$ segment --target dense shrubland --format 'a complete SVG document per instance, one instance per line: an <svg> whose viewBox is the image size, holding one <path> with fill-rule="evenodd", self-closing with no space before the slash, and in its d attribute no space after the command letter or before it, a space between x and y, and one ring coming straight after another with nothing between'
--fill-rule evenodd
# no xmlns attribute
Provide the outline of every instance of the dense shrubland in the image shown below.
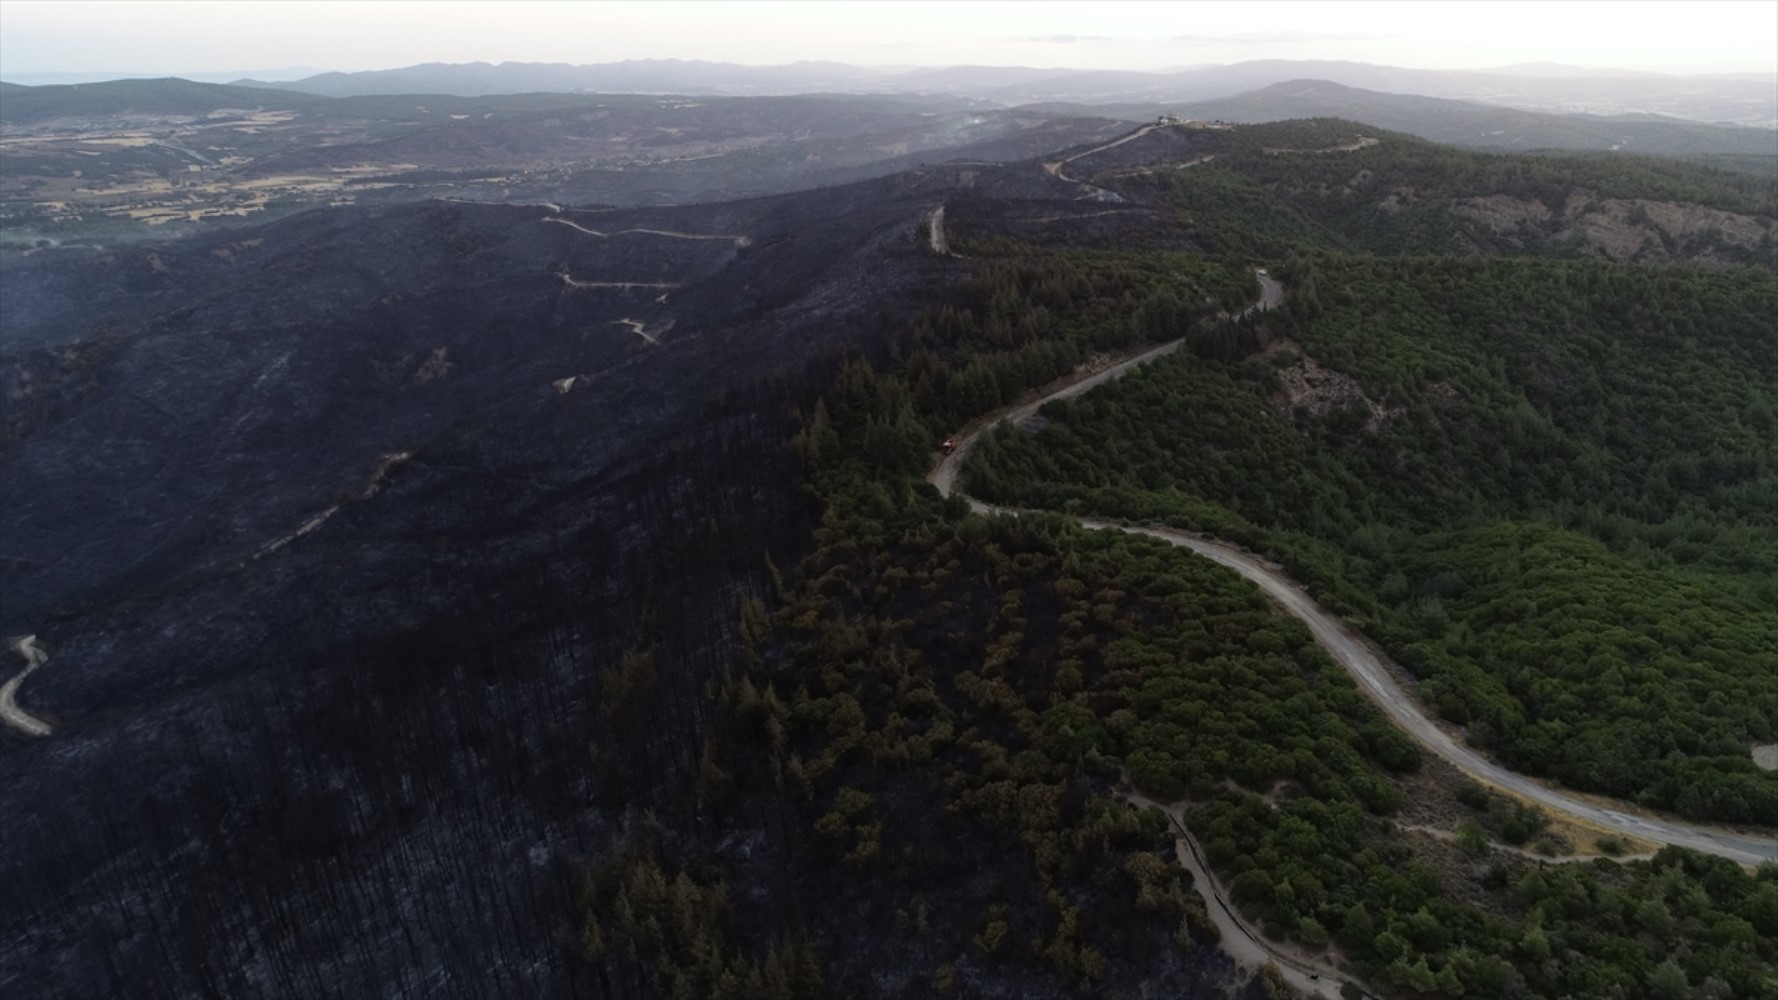
<svg viewBox="0 0 1778 1000"><path fill-rule="evenodd" d="M1250 257L1278 257L1312 250L1391 254L1515 253L1543 257L1595 256L1603 251L1584 236L1591 215L1621 210L1619 234L1650 238L1646 251L1627 245L1616 251L1662 258L1701 258L1778 267L1778 250L1769 225L1778 212L1778 184L1772 177L1667 159L1619 154L1503 155L1456 149L1340 121L1313 120L1197 134L1208 159L1190 168L1108 178L1104 182L1139 202L1168 204L1189 215L1213 251ZM1520 224L1484 224L1465 207L1470 199L1502 199L1523 217ZM1648 215L1648 203L1688 206L1698 228L1665 229ZM1744 218L1729 222L1767 228L1764 236L1728 240L1721 230L1721 211ZM1267 153L1267 149L1315 150L1351 145L1361 134L1377 144L1336 153Z"/></svg>
<svg viewBox="0 0 1778 1000"><path fill-rule="evenodd" d="M951 984L1011 942L1024 942L1026 960L1080 988L1097 988L1120 967L1095 915L1136 936L1180 921L1180 947L1205 933L1197 901L1174 897L1178 870L1155 855L1162 829L1124 821L1105 790L1123 775L1154 795L1193 801L1188 818L1244 911L1272 936L1339 952L1376 985L1410 994L1683 996L1692 987L1754 996L1773 985L1778 868L1751 879L1731 864L1670 849L1649 862L1538 867L1510 860L1480 861L1463 877L1424 861L1390 823L1420 752L1367 702L1294 620L1277 613L1232 574L1145 538L1081 531L1057 516L976 518L913 480L930 460L930 437L889 432L898 424L921 425L909 400L933 368L900 351L880 364L850 363L797 439L828 514L780 607L722 696L745 717L831 864L888 885L932 885L943 873L917 850L910 787L948 824L961 817L1017 839L1033 880L1051 895L997 907L985 901L974 953L954 940L930 953L935 983ZM1277 453L1293 425L1220 456L1248 427L1233 423L1238 384L1159 384L1161 378L1233 368L1212 345L1056 410L1045 432L1001 431L976 467L980 487L1010 501L1158 514L1185 488L1164 485L1140 451L1191 438L1185 424L1226 424L1230 437L1204 446L1211 482L1251 479L1265 454L1281 469L1295 456ZM972 334L1017 296L1010 283L1031 263L984 278L1006 291L951 310L953 336L919 334L946 368L961 358L1011 373L1031 344L991 356L971 352ZM1474 824L1521 843L1540 818L1469 796ZM1307 533L1223 513L1257 542L1277 537L1316 555L1334 550ZM1123 405L1128 398L1187 399L1185 419ZM1035 369L998 385L1006 399L1048 374ZM1063 485L1063 469L1105 476L1090 488ZM1111 874L1154 870L1130 909L1132 884ZM1114 270L1083 276L1087 288L1116 288ZM1078 422L1088 409L1121 420L1089 430ZM1066 343L1093 336L1090 322L1055 334ZM1050 435L1069 434L1082 447L1048 450Z"/></svg>
<svg viewBox="0 0 1778 1000"><path fill-rule="evenodd" d="M1052 423L1039 437L1002 430L981 451L972 481L987 498L1139 516L1176 516L1280 553L1424 679L1423 697L1514 767L1699 818L1778 824L1778 777L1755 770L1746 749L1778 732L1778 355L1769 320L1778 313L1778 281L1757 270L1725 272L1528 261L1334 260L1298 269L1296 305L1267 321L1274 346L1238 359L1180 355L1081 400L1045 409ZM1348 385L1348 395L1322 411L1283 385L1304 354L1320 362L1323 385Z"/></svg>

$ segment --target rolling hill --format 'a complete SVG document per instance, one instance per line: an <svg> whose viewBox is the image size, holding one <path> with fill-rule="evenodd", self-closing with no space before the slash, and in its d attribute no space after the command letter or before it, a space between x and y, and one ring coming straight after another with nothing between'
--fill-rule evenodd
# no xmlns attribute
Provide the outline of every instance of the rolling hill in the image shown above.
<svg viewBox="0 0 1778 1000"><path fill-rule="evenodd" d="M1195 103L1092 106L1038 104L1039 111L1115 115L1130 120L1149 120L1162 113L1191 118L1249 123L1305 118L1343 118L1452 145L1514 151L1547 149L1632 152L1667 156L1730 155L1778 157L1778 130L1716 125L1656 116L1607 116L1531 112L1475 102L1390 93L1345 86L1324 80L1305 79L1283 82L1240 95Z"/></svg>
<svg viewBox="0 0 1778 1000"><path fill-rule="evenodd" d="M1351 121L1115 126L1006 111L1011 127L957 146L1025 160L916 163L887 176L761 197L643 206L416 201L335 205L177 239L1 253L0 630L15 670L0 696L1 733L0 992L25 996L793 997L1276 996L1283 980L1331 998L1350 980L1377 996L1680 995L1693 983L1757 997L1778 958L1778 883L1723 856L1610 835L1482 788L1394 726L1300 620L1218 565L1094 518L1166 519L1271 552L1427 682L1403 687L1517 764L1717 821L1765 817L1776 786L1748 749L1778 729L1767 679L1772 558L1771 271L1726 256L1742 233L1716 212L1770 227L1770 192L1755 178L1635 155L1525 157L1452 149ZM928 479L945 437L1120 370L1130 376L989 432L967 488L1028 510L984 516ZM557 132L595 142L618 123L686 117L685 144L722 132L720 113L633 97ZM541 119L474 125L471 99L377 97L386 114L446 108L422 133L535 140ZM1641 237L1621 259L1570 235L1607 220Z"/></svg>
<svg viewBox="0 0 1778 1000"><path fill-rule="evenodd" d="M177 78L164 78L26 87L7 83L4 105L0 105L0 123L14 127L35 125L58 119L145 116L197 116L224 109L277 109L311 107L325 99L294 90L199 83Z"/></svg>
<svg viewBox="0 0 1778 1000"><path fill-rule="evenodd" d="M1677 75L1600 70L1544 64L1485 70L1423 70L1336 60L1264 60L1159 72L984 66L892 68L810 61L770 67L677 60L634 60L590 65L519 63L429 64L390 70L322 74L285 84L245 84L280 87L327 95L418 93L476 95L540 91L667 93L729 96L823 92L945 94L1009 106L1055 100L1080 103L1191 102L1228 97L1292 80L1319 79L1359 89L1474 101L1541 112L1658 113L1698 121L1778 127L1778 80L1757 74Z"/></svg>

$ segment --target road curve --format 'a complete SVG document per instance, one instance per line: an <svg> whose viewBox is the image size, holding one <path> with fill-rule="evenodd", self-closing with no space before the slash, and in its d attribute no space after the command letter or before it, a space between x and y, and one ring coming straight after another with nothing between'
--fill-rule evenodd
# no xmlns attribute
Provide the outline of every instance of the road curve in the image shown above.
<svg viewBox="0 0 1778 1000"><path fill-rule="evenodd" d="M1191 550L1246 577L1308 626L1318 643L1358 681L1360 686L1400 728L1474 779L1512 792L1547 808L1629 836L1698 850L1749 865L1778 860L1778 840L1625 814L1578 799L1500 766L1456 741L1426 715L1366 643L1338 619L1315 603L1298 585L1253 556L1225 543L1170 529L1126 526L1083 518L1083 527L1151 536Z"/></svg>
<svg viewBox="0 0 1778 1000"><path fill-rule="evenodd" d="M17 690L28 676L49 660L48 656L35 644L36 635L25 635L8 640L7 647L25 659L26 665L21 671L0 686L0 717L7 725L28 735L40 737L50 735L53 729L48 724L24 711L16 703Z"/></svg>
<svg viewBox="0 0 1778 1000"><path fill-rule="evenodd" d="M1183 803L1163 803L1134 790L1121 792L1118 796L1135 808L1153 808L1163 812L1175 834L1175 858L1193 877L1195 887L1205 900L1207 916L1219 931L1221 949L1238 963L1256 968L1269 963L1273 964L1287 985L1306 996L1338 1000L1342 984L1350 981L1364 996L1374 996L1324 956L1313 954L1295 945L1270 943L1248 923L1228 901L1229 895L1205 860L1202 849L1183 822Z"/></svg>
<svg viewBox="0 0 1778 1000"><path fill-rule="evenodd" d="M1165 343L1122 361L1098 373L1070 382L1035 400L1002 408L972 422L956 436L957 445L951 454L943 457L927 477L943 495L950 496L959 474L980 433L1004 421L1018 423L1028 418L1049 402L1074 398L1128 373L1131 369L1176 351L1183 343L1182 339ZM1262 291L1260 299L1238 314L1237 318L1256 312L1273 309L1283 301L1283 286L1266 274L1257 274ZM978 512L988 510L987 505L966 497Z"/></svg>
<svg viewBox="0 0 1778 1000"><path fill-rule="evenodd" d="M1628 836L1701 851L1747 865L1778 860L1778 839L1624 813L1581 799L1502 767L1454 740L1421 710L1376 652L1282 572L1232 545L1187 532L1161 528L1124 525L1090 518L1079 521L1083 527L1145 535L1191 550L1246 577L1307 626L1319 644L1358 681L1359 687L1398 725L1426 747L1475 780L1503 789L1589 825ZM1059 388L1038 399L998 410L974 421L956 436L957 447L937 464L926 478L946 497L955 491L958 474L981 433L1005 420L1020 422L1050 401L1071 398L1120 377L1140 365L1178 349L1181 341L1174 341L1128 359L1104 371ZM1261 273L1262 298L1243 313L1273 308L1282 300L1282 286ZM1018 511L998 509L964 495L972 510L981 513Z"/></svg>
<svg viewBox="0 0 1778 1000"><path fill-rule="evenodd" d="M944 221L945 207L941 204L931 212L928 218L928 234L930 247L934 252L943 256L954 256L950 251L944 228Z"/></svg>
<svg viewBox="0 0 1778 1000"><path fill-rule="evenodd" d="M569 220L553 217L545 217L539 222L563 225L587 235L604 238L633 234L651 235L688 240L713 240L733 242L737 247L748 247L751 243L750 238L745 235L694 233L646 228L635 228L607 231L600 231L582 226Z"/></svg>
<svg viewBox="0 0 1778 1000"><path fill-rule="evenodd" d="M1156 122L1144 125L1115 140L1059 160L1043 163L1045 170L1052 175L1062 180L1077 183L1083 183L1076 179L1067 176L1064 169L1068 163L1104 151L1140 138L1160 128L1170 127L1171 123Z"/></svg>

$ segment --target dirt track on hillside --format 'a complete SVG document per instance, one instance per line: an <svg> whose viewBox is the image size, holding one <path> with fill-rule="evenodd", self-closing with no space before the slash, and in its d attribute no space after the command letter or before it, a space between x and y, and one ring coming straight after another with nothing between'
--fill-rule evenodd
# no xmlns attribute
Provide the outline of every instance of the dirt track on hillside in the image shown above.
<svg viewBox="0 0 1778 1000"><path fill-rule="evenodd" d="M1321 646L1354 677L1362 691L1415 740L1475 780L1533 802L1588 826L1633 838L1684 847L1724 857L1746 866L1778 860L1778 839L1759 836L1632 813L1630 804L1610 809L1504 768L1457 741L1426 713L1396 678L1399 674L1370 643L1316 603L1304 589L1275 565L1220 540L1163 527L1120 524L1088 518L1080 520L1081 527L1145 535L1189 549L1237 572L1257 585L1285 611L1305 623ZM945 496L956 492L958 476L979 435L1003 421L1020 422L1051 401L1076 397L1178 348L1181 342L1174 341L1130 358L1103 371L1059 386L1036 399L1006 407L973 421L956 436L956 449L937 463L926 478ZM1275 307L1283 298L1283 286L1261 273L1262 296L1241 315ZM974 512L1018 515L1016 510L996 508L964 495Z"/></svg>
<svg viewBox="0 0 1778 1000"><path fill-rule="evenodd" d="M49 736L53 731L51 726L17 706L16 697L19 688L27 677L46 663L49 658L36 644L36 635L25 635L8 640L8 648L25 659L26 665L22 670L0 686L0 721L17 730L31 736Z"/></svg>

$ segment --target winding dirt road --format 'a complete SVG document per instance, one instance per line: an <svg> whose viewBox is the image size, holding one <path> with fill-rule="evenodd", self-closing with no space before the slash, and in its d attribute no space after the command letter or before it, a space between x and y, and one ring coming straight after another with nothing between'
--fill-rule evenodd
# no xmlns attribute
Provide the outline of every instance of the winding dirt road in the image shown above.
<svg viewBox="0 0 1778 1000"><path fill-rule="evenodd" d="M331 505L308 519L293 531L263 546L252 558L256 560L269 555L318 529L348 503L361 502L373 498L381 489L385 478L389 472L412 457L412 453L404 451L384 454L363 488L354 496L347 500Z"/></svg>
<svg viewBox="0 0 1778 1000"><path fill-rule="evenodd" d="M1778 860L1778 840L1623 813L1572 796L1492 762L1451 737L1422 711L1368 644L1333 615L1320 607L1294 582L1255 556L1218 541L1170 529L1116 525L1101 521L1082 520L1083 527L1147 535L1193 551L1244 576L1308 626L1318 643L1358 681L1360 687L1399 727L1472 778L1533 801L1551 811L1569 815L1586 824L1642 839L1689 848L1749 865Z"/></svg>
<svg viewBox="0 0 1778 1000"><path fill-rule="evenodd" d="M665 333L669 327L663 327L652 332L646 328L645 324L632 318L624 318L611 321L612 323L626 326L648 343L655 346L659 345L659 334Z"/></svg>
<svg viewBox="0 0 1778 1000"><path fill-rule="evenodd" d="M559 276L566 286L573 289L635 289L639 288L658 289L673 289L681 287L681 283L651 282L618 282L582 281L575 279L566 272L559 272Z"/></svg>
<svg viewBox="0 0 1778 1000"><path fill-rule="evenodd" d="M19 687L28 676L49 660L48 656L36 644L36 635L25 635L8 640L8 648L20 655L26 662L25 668L0 686L0 719L13 728L28 735L40 737L50 735L53 731L51 726L20 708L16 702L16 695Z"/></svg>
<svg viewBox="0 0 1778 1000"><path fill-rule="evenodd" d="M1473 779L1507 791L1590 826L1649 841L1695 849L1747 865L1778 860L1778 839L1621 812L1560 791L1500 766L1456 741L1423 712L1379 655L1363 639L1319 605L1279 569L1231 545L1195 534L1170 529L1117 524L1090 518L1079 521L1083 527L1145 535L1189 549L1244 576L1309 627L1317 642L1356 679L1360 687L1400 728ZM959 472L981 433L1004 420L1020 422L1049 401L1071 398L1120 377L1136 367L1179 348L1179 340L1130 358L1098 374L1058 388L1038 399L999 410L973 422L957 435L957 447L934 467L927 478L946 497L955 490ZM1262 297L1245 312L1273 308L1282 298L1282 287L1261 273ZM999 512L1017 515L1017 511L995 508L964 495L973 510L983 513Z"/></svg>
<svg viewBox="0 0 1778 1000"><path fill-rule="evenodd" d="M716 240L733 242L738 247L748 247L751 243L749 237L724 234L704 234L643 228L637 228L609 231L601 231L588 228L569 220L553 217L546 217L540 222L563 225L587 235L604 238L633 234L642 234L689 240Z"/></svg>
<svg viewBox="0 0 1778 1000"><path fill-rule="evenodd" d="M1067 176L1064 169L1067 164L1085 157L1135 140L1161 128L1174 127L1172 122L1158 122L1141 126L1130 133L1110 142L1056 161L1047 162L1042 165L1048 173L1062 180L1078 183L1082 183L1078 179Z"/></svg>
<svg viewBox="0 0 1778 1000"><path fill-rule="evenodd" d="M944 217L945 209L942 205L933 210L928 219L928 232L931 249L936 253L945 256L951 256L944 230Z"/></svg>
<svg viewBox="0 0 1778 1000"><path fill-rule="evenodd" d="M1183 822L1183 804L1164 804L1133 790L1119 795L1123 800L1138 808L1155 808L1165 814L1176 835L1176 859L1193 877L1194 885L1205 899L1207 915L1220 932L1219 947L1239 964L1257 969L1269 962L1275 966L1287 984L1301 994L1335 1000L1340 997L1340 984L1351 977L1327 960L1294 945L1269 943L1228 902L1228 893L1206 862L1201 848ZM1354 981L1367 996L1374 995Z"/></svg>
<svg viewBox="0 0 1778 1000"><path fill-rule="evenodd" d="M956 436L957 445L952 454L943 458L927 477L945 496L950 495L969 453L982 432L1004 421L1016 424L1026 420L1049 402L1077 397L1107 382L1116 380L1132 369L1178 350L1184 340L1176 340L1153 348L1122 361L1100 372L1068 383L1037 399L996 410L972 422ZM1261 288L1261 299L1236 316L1242 316L1275 308L1283 299L1283 286L1267 275L1257 275ZM965 495L974 510L983 512L993 509Z"/></svg>

